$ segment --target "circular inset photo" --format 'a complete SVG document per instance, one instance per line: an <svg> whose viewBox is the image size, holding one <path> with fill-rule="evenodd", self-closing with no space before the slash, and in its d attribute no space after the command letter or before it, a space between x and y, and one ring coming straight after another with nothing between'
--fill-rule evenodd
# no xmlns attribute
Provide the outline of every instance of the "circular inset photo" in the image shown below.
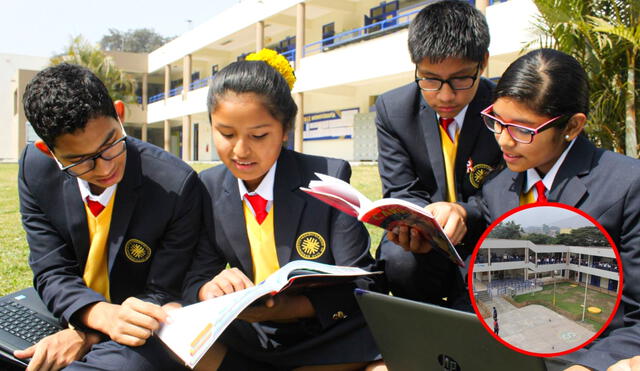
<svg viewBox="0 0 640 371"><path fill-rule="evenodd" d="M497 220L487 229L475 248L469 269L469 291L474 309L485 329L506 346L525 354L546 357L559 356L579 349L587 345L601 334L612 319L620 302L623 278L619 254L609 235L599 223L582 211L562 204L547 203L542 206L533 204L514 209Z"/></svg>

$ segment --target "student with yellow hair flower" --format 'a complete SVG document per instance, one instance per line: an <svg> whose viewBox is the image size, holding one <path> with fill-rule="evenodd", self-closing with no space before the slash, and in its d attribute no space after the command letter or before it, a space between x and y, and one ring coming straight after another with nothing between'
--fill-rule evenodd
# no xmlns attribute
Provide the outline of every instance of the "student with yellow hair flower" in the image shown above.
<svg viewBox="0 0 640 371"><path fill-rule="evenodd" d="M287 60L273 51L264 50L223 68L215 77L209 89L208 106L215 146L224 165L205 170L199 175L204 187L204 234L185 282L185 298L189 301L198 301L228 294L255 285L290 261L306 259L327 264L352 266L368 269L375 263L369 253L369 236L363 225L354 218L311 197L298 189L316 178L314 173L324 173L348 181L352 172L347 161L306 155L283 148L297 111L291 92L295 77ZM227 329L197 367L227 370L252 370L295 369L313 365L315 370L356 370L379 358L379 352L354 299L353 288L373 289L376 284L372 278L367 277L348 284L313 288L292 294L279 294L262 304L249 307Z"/></svg>

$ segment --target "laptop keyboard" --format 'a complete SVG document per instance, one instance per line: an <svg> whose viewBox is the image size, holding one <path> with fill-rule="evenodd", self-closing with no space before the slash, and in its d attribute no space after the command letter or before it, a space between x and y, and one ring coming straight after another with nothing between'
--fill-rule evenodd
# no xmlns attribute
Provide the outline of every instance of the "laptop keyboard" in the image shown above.
<svg viewBox="0 0 640 371"><path fill-rule="evenodd" d="M0 303L0 329L4 330L30 343L35 344L44 337L56 332L60 329L59 328L39 318L36 312L23 306L17 302L11 301Z"/></svg>

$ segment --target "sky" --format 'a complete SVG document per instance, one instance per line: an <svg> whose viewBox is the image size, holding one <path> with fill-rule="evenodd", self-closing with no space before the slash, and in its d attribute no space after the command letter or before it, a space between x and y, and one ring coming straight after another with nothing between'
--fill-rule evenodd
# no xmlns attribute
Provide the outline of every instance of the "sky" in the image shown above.
<svg viewBox="0 0 640 371"><path fill-rule="evenodd" d="M563 208L558 207L540 206L519 211L506 218L503 222L514 221L524 227L529 226L542 226L542 224L546 224L550 226L554 226L554 223L561 222L561 224L569 224L574 228L593 225L590 221L579 214Z"/></svg>
<svg viewBox="0 0 640 371"><path fill-rule="evenodd" d="M96 43L112 28L122 31L141 28L150 28L163 36L177 36L205 22L223 10L237 3L239 0L186 0L180 1L158 0L113 0L109 1L83 0L0 0L0 54L14 54L49 57L64 50L73 36L82 35L92 43Z"/></svg>

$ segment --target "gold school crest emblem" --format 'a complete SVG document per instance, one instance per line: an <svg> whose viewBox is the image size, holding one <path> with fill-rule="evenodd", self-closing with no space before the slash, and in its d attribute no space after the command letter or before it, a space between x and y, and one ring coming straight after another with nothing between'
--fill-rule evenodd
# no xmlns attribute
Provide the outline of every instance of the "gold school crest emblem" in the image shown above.
<svg viewBox="0 0 640 371"><path fill-rule="evenodd" d="M135 263L142 263L147 261L151 256L152 252L150 248L143 242L139 240L135 239L129 239L126 244L124 249L126 257L131 261Z"/></svg>
<svg viewBox="0 0 640 371"><path fill-rule="evenodd" d="M296 241L296 249L299 255L305 259L314 260L318 258L323 255L326 249L326 244L324 238L319 234L315 232L305 232L298 237Z"/></svg>
<svg viewBox="0 0 640 371"><path fill-rule="evenodd" d="M469 175L470 182L475 188L479 188L482 184L487 175L494 169L486 164L481 164L473 165L473 159L469 158L466 165L466 171Z"/></svg>

